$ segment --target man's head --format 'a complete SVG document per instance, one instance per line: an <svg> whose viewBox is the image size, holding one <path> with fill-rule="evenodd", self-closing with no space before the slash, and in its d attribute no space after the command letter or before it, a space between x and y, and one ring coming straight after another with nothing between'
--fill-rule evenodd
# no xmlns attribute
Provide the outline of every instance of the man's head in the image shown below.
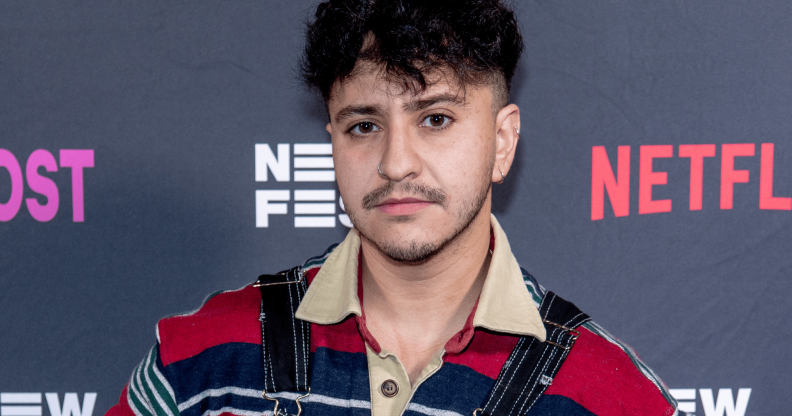
<svg viewBox="0 0 792 416"><path fill-rule="evenodd" d="M412 0L339 0L320 4L316 21L310 25L303 65L305 80L323 94L330 118L327 128L332 136L334 161L338 184L349 216L362 237L394 261L416 263L430 259L471 229L488 232L492 182L501 181L512 163L519 125L519 109L507 104L509 86L521 49L521 39L512 13L495 0L416 1Z"/></svg>

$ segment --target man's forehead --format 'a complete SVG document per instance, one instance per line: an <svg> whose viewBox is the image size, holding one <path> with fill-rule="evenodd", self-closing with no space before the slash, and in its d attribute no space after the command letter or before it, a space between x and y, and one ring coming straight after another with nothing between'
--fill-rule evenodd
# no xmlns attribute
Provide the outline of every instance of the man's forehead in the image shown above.
<svg viewBox="0 0 792 416"><path fill-rule="evenodd" d="M443 103L464 106L468 104L467 88L463 85L456 76L440 71L434 71L425 75L426 83L425 89L411 81L406 82L388 74L384 70L379 69L356 70L348 78L336 82L332 89L328 105L334 121L349 115L350 108L364 107L368 106L387 107L399 106L406 111L416 111L438 103ZM354 114L370 114L371 110L361 113L355 110Z"/></svg>
<svg viewBox="0 0 792 416"><path fill-rule="evenodd" d="M460 100L464 101L465 89L457 76L438 69L424 74L425 87L412 79L395 74L390 74L383 68L371 65L358 66L348 77L336 82L333 86L330 100L352 98L348 95L359 96L368 96L373 94L385 97L390 100L409 101L419 100L423 97L440 94L448 94L459 96Z"/></svg>

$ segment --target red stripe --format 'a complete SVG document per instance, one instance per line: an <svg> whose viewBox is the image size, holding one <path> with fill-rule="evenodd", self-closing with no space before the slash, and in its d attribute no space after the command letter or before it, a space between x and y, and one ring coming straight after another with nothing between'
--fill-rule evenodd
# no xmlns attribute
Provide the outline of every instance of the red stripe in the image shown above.
<svg viewBox="0 0 792 416"><path fill-rule="evenodd" d="M160 357L164 366L196 355L207 349L221 344L238 342L261 344L261 329L258 317L261 299L259 290L250 285L238 290L220 293L211 298L196 312L190 315L165 318L158 323L160 339ZM318 272L319 266L306 271L306 279L310 283Z"/></svg>
<svg viewBox="0 0 792 416"><path fill-rule="evenodd" d="M127 398L127 393L128 385L123 388L123 389L118 403L109 409L105 414L105 416L135 416L135 414L129 405Z"/></svg>
<svg viewBox="0 0 792 416"><path fill-rule="evenodd" d="M231 412L222 412L224 413L221 413L217 416L242 416ZM241 409L239 410L243 410L245 409Z"/></svg>
<svg viewBox="0 0 792 416"><path fill-rule="evenodd" d="M261 344L261 330L258 318L261 298L259 290L247 285L245 288L216 295L210 299L196 312L190 315L172 317L161 320L158 324L160 339L160 357L164 366L196 355L208 348L222 344L236 342Z"/></svg>
<svg viewBox="0 0 792 416"><path fill-rule="evenodd" d="M506 335L497 335L482 329L475 329L473 338L467 349L459 353L447 353L444 358L444 362L463 365L468 367L481 374L496 380L501 369L519 340L519 337Z"/></svg>
<svg viewBox="0 0 792 416"><path fill-rule="evenodd" d="M674 410L656 386L642 374L623 350L614 344L583 327L579 327L580 336L545 394L566 396L595 414L637 414L672 415Z"/></svg>
<svg viewBox="0 0 792 416"><path fill-rule="evenodd" d="M304 272L305 274L308 285L310 285L315 277L318 273L320 269L320 267L319 266L315 266L315 267Z"/></svg>
<svg viewBox="0 0 792 416"><path fill-rule="evenodd" d="M311 351L315 352L318 347L323 347L339 351L354 353L366 353L365 345L358 330L354 315L347 318L340 323L332 325L327 325L311 324Z"/></svg>

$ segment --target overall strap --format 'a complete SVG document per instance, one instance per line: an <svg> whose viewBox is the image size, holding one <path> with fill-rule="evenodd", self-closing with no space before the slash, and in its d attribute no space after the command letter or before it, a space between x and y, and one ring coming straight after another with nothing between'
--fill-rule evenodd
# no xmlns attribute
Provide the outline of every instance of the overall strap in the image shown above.
<svg viewBox="0 0 792 416"><path fill-rule="evenodd" d="M582 312L573 304L548 291L541 304L540 311L546 331L546 342L540 342L532 337L521 337L502 369L495 384L483 408L475 410L474 415L498 416L509 416L526 415L530 409L551 383L563 363L579 334L575 329L582 324L590 320L589 316Z"/></svg>
<svg viewBox="0 0 792 416"><path fill-rule="evenodd" d="M261 321L263 369L265 384L263 395L266 399L274 400L266 395L282 392L308 392L310 388L310 365L309 361L310 351L310 323L296 318L295 314L304 296L308 286L301 268L297 267L272 275L261 275L253 286L258 287L261 293L261 304L259 320Z"/></svg>

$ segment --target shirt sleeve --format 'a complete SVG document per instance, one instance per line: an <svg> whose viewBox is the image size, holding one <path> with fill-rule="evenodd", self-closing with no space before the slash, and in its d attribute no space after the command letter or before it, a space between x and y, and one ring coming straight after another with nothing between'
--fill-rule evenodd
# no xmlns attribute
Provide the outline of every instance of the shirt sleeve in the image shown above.
<svg viewBox="0 0 792 416"><path fill-rule="evenodd" d="M545 394L564 396L571 399L594 415L665 416L681 416L677 409L677 404L659 377L647 366L640 359L630 347L614 337L594 322L590 321L577 328L579 335L572 349Z"/></svg>
<svg viewBox="0 0 792 416"><path fill-rule="evenodd" d="M118 404L109 409L105 416L179 416L180 412L177 405L174 392L169 382L163 373L163 367L159 357L159 344L156 344L134 371L127 385L123 390Z"/></svg>

